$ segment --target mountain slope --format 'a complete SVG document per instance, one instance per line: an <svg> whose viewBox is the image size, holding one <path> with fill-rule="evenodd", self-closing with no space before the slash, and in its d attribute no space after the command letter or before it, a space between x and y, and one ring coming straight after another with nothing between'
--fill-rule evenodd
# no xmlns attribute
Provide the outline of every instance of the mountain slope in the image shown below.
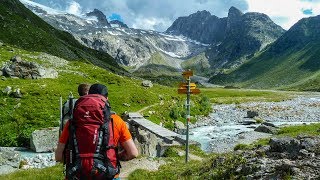
<svg viewBox="0 0 320 180"><path fill-rule="evenodd" d="M251 61L245 64L233 72L226 74L221 74L213 77L210 81L214 83L225 84L230 84L234 83L241 86L255 88L297 88L307 90L315 90L319 91L320 87L319 81L320 73L320 16L305 18L299 21L274 43L258 56L254 57Z"/></svg>
<svg viewBox="0 0 320 180"><path fill-rule="evenodd" d="M218 46L214 46L206 52L206 57L208 55L211 68L218 69L231 69L240 65L248 59L281 36L285 31L279 26L274 23L267 15L260 13L255 13L251 12L243 14L242 12L232 6L229 10L228 16L226 19L227 23L226 30L226 35L222 41Z"/></svg>
<svg viewBox="0 0 320 180"><path fill-rule="evenodd" d="M82 45L71 35L69 33L57 30L51 26L34 14L21 3L17 0L1 0L0 13L0 40L6 43L28 50L46 52L50 54L70 60L77 60L88 61L94 64L118 73L126 73L113 59L111 56L104 52L100 52L86 47Z"/></svg>
<svg viewBox="0 0 320 180"><path fill-rule="evenodd" d="M63 12L56 12L40 5L26 0L22 0L26 7L30 9L45 21L58 29L69 32L82 44L86 46L97 50L106 52L116 59L117 63L132 71L138 70L141 66L147 67L146 65L150 64L153 54L158 53L162 54L166 61L170 61L175 58L178 62L182 58L189 57L204 51L207 46L197 42L185 38L173 36L153 31L135 29L129 28L123 23L116 21L110 21L111 27L107 25L106 16L100 11L96 9L86 15L81 16L77 16ZM169 64L166 66L176 68L175 63Z"/></svg>
<svg viewBox="0 0 320 180"><path fill-rule="evenodd" d="M228 12L228 16L223 18L219 18L206 11L199 11L187 17L179 17L166 32L175 35L182 35L211 45L207 50L205 56L209 61L211 70L214 74L225 69L232 69L237 67L258 52L281 36L285 31L279 26L274 23L267 15L260 13L253 13L251 12L243 14L241 11L234 7L231 7Z"/></svg>
<svg viewBox="0 0 320 180"><path fill-rule="evenodd" d="M177 35L182 35L198 41L204 43L210 44L214 44L222 41L225 35L226 23L225 19L221 19L216 16L210 14L210 12L203 10L205 11L199 11L186 17L180 17L176 20L173 23L165 32L170 34Z"/></svg>

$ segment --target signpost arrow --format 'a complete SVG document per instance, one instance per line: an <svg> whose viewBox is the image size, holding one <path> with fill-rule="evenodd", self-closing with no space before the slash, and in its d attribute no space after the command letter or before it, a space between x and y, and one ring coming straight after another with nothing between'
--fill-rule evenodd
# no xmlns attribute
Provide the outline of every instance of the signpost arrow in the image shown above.
<svg viewBox="0 0 320 180"><path fill-rule="evenodd" d="M188 87L188 83L180 83L179 85L179 89L187 89ZM190 83L189 87L190 85L190 89L196 89L196 84L194 83Z"/></svg>
<svg viewBox="0 0 320 180"><path fill-rule="evenodd" d="M189 70L190 71L185 71L181 74L185 77L184 78L188 79L190 76L193 76L193 71Z"/></svg>
<svg viewBox="0 0 320 180"><path fill-rule="evenodd" d="M184 88L179 88L178 90L178 94L187 94L188 93L188 89ZM200 93L200 89L190 89L190 94L199 94Z"/></svg>

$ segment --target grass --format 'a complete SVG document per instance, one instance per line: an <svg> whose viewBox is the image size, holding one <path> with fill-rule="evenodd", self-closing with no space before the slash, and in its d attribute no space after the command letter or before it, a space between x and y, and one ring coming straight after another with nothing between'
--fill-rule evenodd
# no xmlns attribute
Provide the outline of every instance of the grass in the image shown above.
<svg viewBox="0 0 320 180"><path fill-rule="evenodd" d="M145 179L146 176L149 179L234 179L235 177L239 178L243 175L235 172L235 168L242 164L246 163L244 159L238 156L234 156L229 154L216 155L214 154L202 161L191 161L186 164L183 159L177 159L167 164L160 167L158 171L153 172L145 170L137 170L130 174L129 179Z"/></svg>
<svg viewBox="0 0 320 180"><path fill-rule="evenodd" d="M7 180L50 180L63 180L64 178L63 172L63 168L62 164L58 164L58 165L52 167L40 169L36 169L20 170L16 172L5 175L0 175L0 179Z"/></svg>
<svg viewBox="0 0 320 180"><path fill-rule="evenodd" d="M191 69L198 73L198 75L202 75L207 76L209 74L210 70L210 65L208 60L206 56L205 57L205 53L202 53L196 56L191 58L184 61L183 61L181 65L182 65L183 69Z"/></svg>
<svg viewBox="0 0 320 180"><path fill-rule="evenodd" d="M313 123L315 124L307 125L300 125L294 126L282 127L278 133L278 136L284 136L297 137L299 135L307 135L316 136L320 135L320 123Z"/></svg>
<svg viewBox="0 0 320 180"><path fill-rule="evenodd" d="M271 47L257 56L253 58L248 62L244 64L234 71L230 73L216 76L209 80L214 83L250 88L257 88L280 89L304 91L319 91L319 72L320 74L319 58L320 46L318 42L311 42L297 49L294 46L284 51L277 55L274 54Z"/></svg>

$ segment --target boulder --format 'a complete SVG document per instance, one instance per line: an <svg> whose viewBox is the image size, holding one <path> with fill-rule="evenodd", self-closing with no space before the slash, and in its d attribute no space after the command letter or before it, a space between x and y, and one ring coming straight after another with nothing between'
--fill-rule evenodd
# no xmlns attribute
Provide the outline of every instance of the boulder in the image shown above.
<svg viewBox="0 0 320 180"><path fill-rule="evenodd" d="M250 125L258 123L256 121L256 120L246 120L241 123L244 125Z"/></svg>
<svg viewBox="0 0 320 180"><path fill-rule="evenodd" d="M185 129L186 128L183 122L179 121L175 121L174 123L174 127L180 129Z"/></svg>
<svg viewBox="0 0 320 180"><path fill-rule="evenodd" d="M140 154L148 156L155 157L157 156L157 146L160 141L157 137L157 136L152 133L146 131L139 128L137 128L135 133L136 135L136 137L134 141Z"/></svg>
<svg viewBox="0 0 320 180"><path fill-rule="evenodd" d="M36 130L32 133L30 141L31 149L36 152L52 152L53 150L57 145L58 138L59 132L59 128L57 127L53 127L55 128L50 128L38 130Z"/></svg>
<svg viewBox="0 0 320 180"><path fill-rule="evenodd" d="M277 128L269 126L263 125L263 124L259 126L253 131L267 133L272 134L276 134L278 130L277 129Z"/></svg>
<svg viewBox="0 0 320 180"><path fill-rule="evenodd" d="M124 103L121 105L128 107L130 107L130 104L126 103Z"/></svg>
<svg viewBox="0 0 320 180"><path fill-rule="evenodd" d="M19 88L15 89L14 89L12 93L12 96L16 98L22 98L22 96L21 92Z"/></svg>
<svg viewBox="0 0 320 180"><path fill-rule="evenodd" d="M258 113L257 111L249 111L251 110L247 111L247 117L249 118L253 118L260 115Z"/></svg>
<svg viewBox="0 0 320 180"><path fill-rule="evenodd" d="M184 124L180 121L175 121L174 124L174 128L175 126L174 130L176 133L184 135L186 134L186 128Z"/></svg>
<svg viewBox="0 0 320 180"><path fill-rule="evenodd" d="M142 86L145 87L151 87L149 88L153 87L153 86L152 82L148 80L144 80L142 83Z"/></svg>
<svg viewBox="0 0 320 180"><path fill-rule="evenodd" d="M307 150L308 151L313 151L313 152L317 151L320 146L320 140L319 138L307 137L306 138L302 138L300 141L301 145L302 148Z"/></svg>
<svg viewBox="0 0 320 180"><path fill-rule="evenodd" d="M3 74L12 78L34 79L45 78L57 78L58 76L58 72L51 68L45 68L34 62L31 62L23 61L21 57L19 56L13 56L15 57L11 58L11 62L7 63L6 64L3 69Z"/></svg>
<svg viewBox="0 0 320 180"><path fill-rule="evenodd" d="M263 122L262 124L267 126L276 127L278 127L272 123L268 122Z"/></svg>
<svg viewBox="0 0 320 180"><path fill-rule="evenodd" d="M15 149L16 148L10 147L0 147L0 175L11 173L17 170L18 170L20 162L21 156Z"/></svg>
<svg viewBox="0 0 320 180"><path fill-rule="evenodd" d="M299 140L298 140L294 138L288 137L285 137L281 138L271 138L269 142L270 147L270 151L272 152L287 153L292 153L297 154L300 150L302 148L300 144Z"/></svg>
<svg viewBox="0 0 320 180"><path fill-rule="evenodd" d="M2 91L3 93L9 95L12 91L12 87L8 86L3 90Z"/></svg>

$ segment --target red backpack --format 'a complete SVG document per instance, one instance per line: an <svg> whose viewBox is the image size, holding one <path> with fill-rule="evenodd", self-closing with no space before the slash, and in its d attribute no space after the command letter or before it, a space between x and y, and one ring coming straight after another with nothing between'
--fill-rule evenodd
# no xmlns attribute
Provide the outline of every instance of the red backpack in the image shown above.
<svg viewBox="0 0 320 180"><path fill-rule="evenodd" d="M73 113L73 117L70 121L69 130L69 136L67 148L65 152L66 161L66 176L68 180L75 179L113 179L115 175L120 172L120 165L117 146L114 142L113 121L110 116L111 115L109 103L105 97L97 94L90 94L80 97L77 101Z"/></svg>

